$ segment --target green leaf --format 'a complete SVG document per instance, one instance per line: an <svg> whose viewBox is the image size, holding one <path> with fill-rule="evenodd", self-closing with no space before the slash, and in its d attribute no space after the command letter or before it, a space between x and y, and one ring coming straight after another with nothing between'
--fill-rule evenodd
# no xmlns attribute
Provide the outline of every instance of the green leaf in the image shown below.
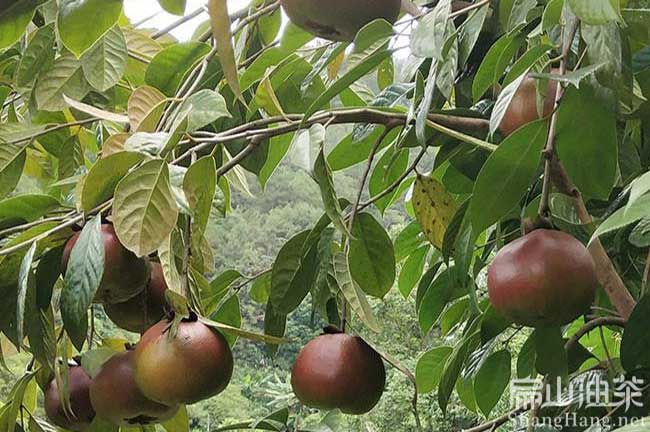
<svg viewBox="0 0 650 432"><path fill-rule="evenodd" d="M469 352L475 348L478 342L478 335L470 332L468 336L454 347L452 353L448 358L438 388L438 401L443 413L446 413L448 403L461 371Z"/></svg>
<svg viewBox="0 0 650 432"><path fill-rule="evenodd" d="M505 77L502 85L506 86L526 72L539 61L544 58L549 51L553 49L552 45L543 44L541 45L536 45L524 53L514 64L510 69ZM554 77L559 75L549 74L549 76Z"/></svg>
<svg viewBox="0 0 650 432"><path fill-rule="evenodd" d="M81 207L84 211L89 212L112 197L117 185L128 173L135 165L143 160L144 156L141 154L133 152L119 152L100 159L93 165L85 178L81 195Z"/></svg>
<svg viewBox="0 0 650 432"><path fill-rule="evenodd" d="M599 70L604 67L607 63L600 63L598 64L592 65L572 71L565 73L567 74L562 75L550 73L534 73L530 74L531 77L552 80L573 85L578 90L581 82L587 78L595 74Z"/></svg>
<svg viewBox="0 0 650 432"><path fill-rule="evenodd" d="M270 301L267 303L264 320L264 333L274 337L283 337L285 333L287 319L286 315L275 312ZM274 356L279 348L277 344L270 343L272 344L267 344L267 349L272 357Z"/></svg>
<svg viewBox="0 0 650 432"><path fill-rule="evenodd" d="M149 85L155 87L168 96L173 96L187 72L199 61L210 52L210 47L208 44L196 42L186 42L171 45L159 52L151 61L145 75L145 82Z"/></svg>
<svg viewBox="0 0 650 432"><path fill-rule="evenodd" d="M212 205L216 192L217 181L215 161L213 157L208 156L200 159L191 165L185 175L183 182L183 189L189 205L193 210L192 227L192 232L193 238L200 238L204 234L208 224Z"/></svg>
<svg viewBox="0 0 650 432"><path fill-rule="evenodd" d="M517 360L517 378L527 378L536 376L537 372L535 368L536 358L536 354L534 333L526 339L526 340L520 350Z"/></svg>
<svg viewBox="0 0 650 432"><path fill-rule="evenodd" d="M20 222L31 222L45 215L49 212L59 207L59 203L54 197L47 195L29 194L31 195L19 195L0 201L0 226L10 226Z"/></svg>
<svg viewBox="0 0 650 432"><path fill-rule="evenodd" d="M422 295L417 307L418 321L423 334L427 334L438 320L444 309L448 303L459 298L467 292L467 288L461 285L454 283L453 272L453 266L439 275L436 279L429 283ZM423 281L427 281L423 276Z"/></svg>
<svg viewBox="0 0 650 432"><path fill-rule="evenodd" d="M625 327L621 344L621 361L623 366L626 371L632 371L638 368L646 368L650 367L650 353L647 348L650 338L648 331L648 317L650 317L650 296L645 295L638 303L634 309Z"/></svg>
<svg viewBox="0 0 650 432"><path fill-rule="evenodd" d="M207 89L203 89L193 94L184 101L179 110L180 112L189 111L187 131L192 132L197 130L221 118L231 116L228 110L226 102L222 95L215 91Z"/></svg>
<svg viewBox="0 0 650 432"><path fill-rule="evenodd" d="M90 90L90 88L84 76L80 61L75 58L71 53L65 53L57 58L51 68L39 76L34 92L37 105L39 109L47 111L60 111L67 107L67 105L63 97L65 95L74 100L82 100Z"/></svg>
<svg viewBox="0 0 650 432"><path fill-rule="evenodd" d="M77 350L81 350L86 337L88 309L94 298L103 276L104 270L104 245L101 227L101 217L96 217L85 225L71 252L64 280L65 284L61 294L61 310L64 326Z"/></svg>
<svg viewBox="0 0 650 432"><path fill-rule="evenodd" d="M295 135L293 134L285 134L271 138L269 145L269 149L266 160L259 173L258 178L261 188L264 189L268 181L287 154Z"/></svg>
<svg viewBox="0 0 650 432"><path fill-rule="evenodd" d="M185 405L181 405L176 413L172 418L161 423L161 425L165 431L170 432L189 432L190 428L189 422L189 418L186 406ZM170 0L165 0L168 2Z"/></svg>
<svg viewBox="0 0 650 432"><path fill-rule="evenodd" d="M178 15L182 15L185 13L186 5L186 0L158 0L161 7L166 11L172 14Z"/></svg>
<svg viewBox="0 0 650 432"><path fill-rule="evenodd" d="M557 129L557 152L569 176L576 186L586 198L607 199L616 180L618 161L618 142L616 128L616 115L609 105L597 97L594 90L588 86L582 86L579 90L571 87L566 91L559 109ZM588 124L589 127L576 128L575 124Z"/></svg>
<svg viewBox="0 0 650 432"><path fill-rule="evenodd" d="M444 0L439 2L433 10L419 20L417 26L412 32L410 38L410 47L413 54L420 57L442 59L443 48L447 35L447 27L448 17L452 9L450 0Z"/></svg>
<svg viewBox="0 0 650 432"><path fill-rule="evenodd" d="M406 171L409 160L409 152L405 149L395 149L391 146L382 156L377 163L370 177L368 184L369 193L371 197L376 196L393 184ZM399 188L395 188L395 190L386 196L374 202L374 205L383 213L386 209L400 192Z"/></svg>
<svg viewBox="0 0 650 432"><path fill-rule="evenodd" d="M4 6L0 12L0 50L9 47L18 41L23 34L26 28L31 21L34 15L36 7L38 3L36 0L18 0L13 2L10 6Z"/></svg>
<svg viewBox="0 0 650 432"><path fill-rule="evenodd" d="M57 24L58 32L64 45L79 58L87 50L117 22L122 11L122 0L60 0Z"/></svg>
<svg viewBox="0 0 650 432"><path fill-rule="evenodd" d="M144 256L156 250L170 234L176 223L178 213L178 209L171 190L168 166L163 160L151 160L130 173L119 182L115 190L115 195L113 207L113 219L116 232L122 244L138 256Z"/></svg>
<svg viewBox="0 0 650 432"><path fill-rule="evenodd" d="M333 257L333 263L334 277L337 287L341 292L351 308L371 331L378 332L382 329L366 297L352 277L347 257L345 253L341 252L336 252Z"/></svg>
<svg viewBox="0 0 650 432"><path fill-rule="evenodd" d="M620 13L620 4L619 0L568 0L569 5L576 16L586 23L595 25L604 24L609 22L622 20Z"/></svg>
<svg viewBox="0 0 650 432"><path fill-rule="evenodd" d="M448 192L443 184L431 177L418 174L413 189L413 195L411 200L415 211L415 215L426 237L431 244L439 250L442 249L445 233L458 208L457 204L452 196Z"/></svg>
<svg viewBox="0 0 650 432"><path fill-rule="evenodd" d="M546 142L548 125L546 121L538 121L527 125L506 138L490 156L482 168L476 181L469 208L469 217L476 232L481 232L509 214L525 193L533 180L538 169L542 150Z"/></svg>
<svg viewBox="0 0 650 432"><path fill-rule="evenodd" d="M368 56L351 68L341 77L329 86L326 91L321 94L309 107L306 111L303 118L303 124L317 111L325 107L331 100L342 92L359 79L379 66L386 58L390 56L391 52L386 49L386 44L384 44L371 52Z"/></svg>
<svg viewBox="0 0 650 432"><path fill-rule="evenodd" d="M309 237L310 231L304 231L290 239L282 248L278 254L272 268L271 287L269 302L273 304L273 308L277 313L286 315L296 309L307 295L314 281L317 271L316 248L305 242Z"/></svg>
<svg viewBox="0 0 650 432"><path fill-rule="evenodd" d="M87 51L81 57L81 64L84 74L88 83L96 89L103 92L116 85L120 80L126 71L128 56L128 51L125 37L118 26L114 26L103 36Z"/></svg>
<svg viewBox="0 0 650 432"><path fill-rule="evenodd" d="M590 241L602 235L624 227L641 219L647 216L648 214L647 210L650 205L650 195L645 195L638 199L629 207L623 207L618 210L601 223L593 234Z"/></svg>
<svg viewBox="0 0 650 432"><path fill-rule="evenodd" d="M54 49L55 35L54 23L49 25L42 27L35 32L21 59L16 72L16 83L24 92L24 89L31 89L38 76L42 71L46 71L52 64L54 60L56 51Z"/></svg>
<svg viewBox="0 0 650 432"><path fill-rule="evenodd" d="M536 355L536 361L535 365L538 372L544 375L551 375L551 377L559 377L566 378L568 371L568 359L567 354L564 348L564 341L560 327L543 327L535 329L533 337L534 339Z"/></svg>
<svg viewBox="0 0 650 432"><path fill-rule="evenodd" d="M432 392L439 384L446 362L452 351L451 347L442 346L432 349L421 356L417 363L416 370L416 379L418 392L424 394Z"/></svg>
<svg viewBox="0 0 650 432"><path fill-rule="evenodd" d="M369 213L361 213L355 218L352 230L348 260L350 272L354 280L365 293L378 298L383 298L390 290L395 280L396 273L395 268L396 264L393 246L390 238L381 224Z"/></svg>
<svg viewBox="0 0 650 432"><path fill-rule="evenodd" d="M483 95L493 84L497 82L508 66L511 60L521 45L523 41L521 37L516 30L501 37L497 42L493 44L484 58L474 79L472 86L472 94L475 102L479 100Z"/></svg>
<svg viewBox="0 0 650 432"><path fill-rule="evenodd" d="M242 320L240 308L240 303L237 294L233 294L224 302L221 305L211 316L212 320L235 327L240 328L242 324ZM237 334L225 334L224 336L232 348L234 346L238 338Z"/></svg>
<svg viewBox="0 0 650 432"><path fill-rule="evenodd" d="M314 177L320 189L322 199L326 214L342 234L350 235L348 228L343 217L341 207L335 191L334 182L331 170L325 158L324 150L322 146L314 164L313 171Z"/></svg>
<svg viewBox="0 0 650 432"><path fill-rule="evenodd" d="M418 249L408 257L401 269L398 280L398 287L401 294L407 299L413 289L418 283L422 275L427 255L429 251L429 246L427 245Z"/></svg>
<svg viewBox="0 0 650 432"><path fill-rule="evenodd" d="M22 260L20 267L18 279L18 289L16 311L16 339L21 342L24 338L26 300L30 282L34 282L32 274L32 267L36 251L37 243L34 242Z"/></svg>
<svg viewBox="0 0 650 432"><path fill-rule="evenodd" d="M503 88L498 97L491 114L489 127L490 129L490 134L492 135L497 131L506 115L507 112L517 92L527 78L528 70L526 70L516 79L515 79Z"/></svg>
<svg viewBox="0 0 650 432"><path fill-rule="evenodd" d="M208 0L208 9L212 32L217 48L219 61L222 67L226 80L232 91L236 96L243 99L241 95L236 57L233 44L230 19L227 0Z"/></svg>
<svg viewBox="0 0 650 432"><path fill-rule="evenodd" d="M477 373L474 382L474 388L475 392L478 396L476 400L478 406L487 418L494 407L495 407L509 383L511 372L511 356L508 350L503 350L491 354L485 361Z"/></svg>

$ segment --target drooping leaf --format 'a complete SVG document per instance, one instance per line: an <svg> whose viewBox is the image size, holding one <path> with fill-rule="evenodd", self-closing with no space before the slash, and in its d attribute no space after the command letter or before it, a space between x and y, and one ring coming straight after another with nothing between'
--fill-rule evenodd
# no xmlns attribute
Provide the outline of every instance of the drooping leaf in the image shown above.
<svg viewBox="0 0 650 432"><path fill-rule="evenodd" d="M216 168L214 158L208 156L200 159L189 167L183 181L183 189L189 205L193 209L192 228L192 234L195 239L200 237L205 233L210 215L210 211L215 196L217 183Z"/></svg>
<svg viewBox="0 0 650 432"><path fill-rule="evenodd" d="M450 347L443 346L432 349L421 356L417 363L416 370L416 374L417 388L418 392L424 394L432 392L439 384L447 359L452 352L452 348Z"/></svg>
<svg viewBox="0 0 650 432"><path fill-rule="evenodd" d="M228 10L228 5L226 0L208 0L208 11L210 15L210 19L212 34L216 42L219 59L227 81L234 94L241 98L241 92L237 70L237 62L235 55L232 38L230 18Z"/></svg>
<svg viewBox="0 0 650 432"><path fill-rule="evenodd" d="M630 371L640 368L645 368L650 366L650 356L646 348L648 341L647 321L650 313L650 296L646 295L639 302L634 309L625 327L621 344L621 359L624 369Z"/></svg>
<svg viewBox="0 0 650 432"><path fill-rule="evenodd" d="M330 219L339 230L341 232L349 235L349 230L343 217L341 207L335 191L333 178L331 170L325 158L324 149L321 148L313 168L314 177L319 186L324 207L327 214Z"/></svg>
<svg viewBox="0 0 650 432"><path fill-rule="evenodd" d="M84 343L87 329L88 309L94 298L104 273L104 245L101 227L101 217L96 217L85 225L71 252L64 281L65 285L61 295L61 312L65 329L76 347L80 350Z"/></svg>
<svg viewBox="0 0 650 432"><path fill-rule="evenodd" d="M346 301L349 303L352 310L372 331L379 332L381 327L366 297L352 277L346 254L342 252L334 253L333 262L334 277L337 288L340 289Z"/></svg>

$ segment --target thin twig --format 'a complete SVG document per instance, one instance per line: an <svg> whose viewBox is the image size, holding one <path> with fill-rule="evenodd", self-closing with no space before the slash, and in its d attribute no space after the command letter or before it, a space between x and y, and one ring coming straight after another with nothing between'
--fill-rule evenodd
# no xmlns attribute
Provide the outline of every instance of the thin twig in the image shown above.
<svg viewBox="0 0 650 432"><path fill-rule="evenodd" d="M167 34L173 30L191 20L205 12L205 7L203 6L194 11L163 28L151 35L151 38L155 40Z"/></svg>
<svg viewBox="0 0 650 432"><path fill-rule="evenodd" d="M58 124L36 133L4 143L6 145L10 145L17 144L23 142L32 140L56 131L68 128L85 125L91 123L102 120L96 117L92 117L90 118L62 124Z"/></svg>

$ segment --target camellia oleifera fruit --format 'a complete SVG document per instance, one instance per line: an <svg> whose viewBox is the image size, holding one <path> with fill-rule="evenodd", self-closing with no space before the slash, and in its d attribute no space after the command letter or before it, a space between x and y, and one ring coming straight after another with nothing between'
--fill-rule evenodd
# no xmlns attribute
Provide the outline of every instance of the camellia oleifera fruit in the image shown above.
<svg viewBox="0 0 650 432"><path fill-rule="evenodd" d="M169 406L152 401L144 396L135 381L134 351L126 351L114 355L104 363L90 385L90 398L97 415L117 425L142 425L162 422L174 416L178 409L178 405Z"/></svg>
<svg viewBox="0 0 650 432"><path fill-rule="evenodd" d="M340 333L324 334L310 341L300 352L292 368L291 382L295 395L304 405L325 410L339 409L346 414L360 415L369 412L379 401L384 391L386 376L383 362L379 354L360 337L338 332Z"/></svg>
<svg viewBox="0 0 650 432"><path fill-rule="evenodd" d="M147 329L162 319L169 307L165 297L165 292L168 288L164 278L162 267L159 263L151 263L151 276L149 281L141 292L134 297L124 302L111 304L104 304L104 309L107 315L118 327L133 332L142 333Z"/></svg>
<svg viewBox="0 0 650 432"><path fill-rule="evenodd" d="M145 259L141 259L137 257L120 243L112 225L104 223L101 228L104 247L104 269L103 276L97 291L94 301L101 303L117 303L125 301L140 293L149 279L149 267ZM62 256L62 264L63 274L67 269L70 255L74 246L78 240L80 233L77 233L67 241Z"/></svg>
<svg viewBox="0 0 650 432"><path fill-rule="evenodd" d="M360 29L375 19L384 19L393 24L399 16L402 0L281 0L282 7L287 15L294 24L319 37L331 40L342 41L352 41Z"/></svg>
<svg viewBox="0 0 650 432"><path fill-rule="evenodd" d="M500 131L506 136L511 134L518 129L527 124L536 120L550 116L553 112L557 87L557 81L549 80L546 89L546 95L544 99L543 109L540 116L537 104L537 86L538 80L528 76L523 81L515 93L500 124ZM556 69L552 73L559 73Z"/></svg>
<svg viewBox="0 0 650 432"><path fill-rule="evenodd" d="M593 260L587 248L576 239L564 232L545 229L537 229L510 243L500 250L488 270L488 288L490 301L497 312L519 324L534 327L567 324L586 312L593 301L598 283Z"/></svg>
<svg viewBox="0 0 650 432"><path fill-rule="evenodd" d="M70 366L68 370L67 383L71 412L67 411L62 403L59 387L55 378L50 382L45 389L44 398L44 407L46 415L53 424L65 429L75 431L81 431L87 428L91 423L95 416L95 412L91 403L89 389L91 383L91 379L80 366Z"/></svg>
<svg viewBox="0 0 650 432"><path fill-rule="evenodd" d="M179 403L190 404L206 399L223 391L231 380L233 369L233 356L227 340L218 332L198 321L184 321L179 324L175 335L173 335L168 320L162 320L144 333L135 350L136 381L145 396L155 401L169 405Z"/></svg>

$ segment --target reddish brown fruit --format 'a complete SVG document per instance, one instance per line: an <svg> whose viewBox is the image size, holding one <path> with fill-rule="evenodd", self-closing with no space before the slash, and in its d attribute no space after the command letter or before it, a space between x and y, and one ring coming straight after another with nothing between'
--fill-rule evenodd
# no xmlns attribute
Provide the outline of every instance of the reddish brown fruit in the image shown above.
<svg viewBox="0 0 650 432"><path fill-rule="evenodd" d="M140 390L135 381L134 356L134 351L126 351L112 356L102 367L90 386L90 398L97 415L119 425L142 425L162 422L174 416L178 409L178 405L168 406L147 399Z"/></svg>
<svg viewBox="0 0 650 432"><path fill-rule="evenodd" d="M222 392L227 386L232 376L233 368L233 356L227 341L222 335L198 321L180 323L175 337L171 337L168 320L163 320L145 332L135 349L136 381L146 397L164 404L184 403L189 404L203 400Z"/></svg>
<svg viewBox="0 0 650 432"><path fill-rule="evenodd" d="M339 409L344 413L357 415L369 412L379 401L383 393L385 385L385 369L380 355L361 338L343 333L321 335L309 342L300 352L293 367L291 382L295 394L302 403L308 406L326 410Z"/></svg>
<svg viewBox="0 0 650 432"><path fill-rule="evenodd" d="M108 224L102 224L102 233L104 244L104 273L94 301L101 303L119 303L129 299L141 292L149 278L149 267L146 261L137 257L120 243L112 225ZM77 233L66 242L62 257L62 270L65 275L71 252L81 233Z"/></svg>
<svg viewBox="0 0 650 432"><path fill-rule="evenodd" d="M79 431L83 430L89 426L96 415L90 400L89 389L91 383L91 379L80 366L72 366L68 368L68 383L70 406L72 413L66 412L63 407L59 393L57 381L54 379L46 386L44 397L44 408L47 416L52 423L62 428L74 431Z"/></svg>
<svg viewBox="0 0 650 432"><path fill-rule="evenodd" d="M284 11L294 24L319 37L332 40L343 41L352 41L360 29L375 19L384 19L392 24L396 21L399 15L402 0L281 0Z"/></svg>
<svg viewBox="0 0 650 432"><path fill-rule="evenodd" d="M557 90L557 81L549 80L545 97L542 116L540 116L537 106L537 86L538 80L531 77L526 77L516 92L500 124L500 129L503 135L508 136L518 129L527 124L536 120L550 116L553 113L555 98ZM558 70L552 70L552 73L558 73Z"/></svg>
<svg viewBox="0 0 650 432"><path fill-rule="evenodd" d="M508 244L497 254L488 271L488 289L491 302L496 311L516 323L533 327L567 324L588 310L593 300L598 283L593 260L588 250L577 240L568 234L558 231L543 229L538 229Z"/></svg>
<svg viewBox="0 0 650 432"><path fill-rule="evenodd" d="M162 267L159 263L152 263L151 268L151 277L144 290L139 294L125 302L113 304L104 304L104 309L107 315L118 327L133 332L142 333L161 319L169 308L164 294L167 289L167 285L164 278Z"/></svg>

